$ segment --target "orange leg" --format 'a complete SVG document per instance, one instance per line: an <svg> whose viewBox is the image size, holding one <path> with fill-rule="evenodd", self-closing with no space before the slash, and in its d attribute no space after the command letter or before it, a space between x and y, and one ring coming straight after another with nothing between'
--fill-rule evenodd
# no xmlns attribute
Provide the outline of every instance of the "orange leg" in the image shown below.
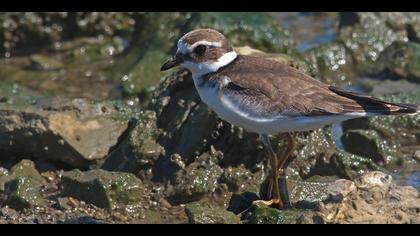
<svg viewBox="0 0 420 236"><path fill-rule="evenodd" d="M280 209L284 209L285 205L290 205L288 193L287 189L286 178L284 170L286 162L296 148L296 145L294 141L292 136L288 133L286 133L288 144L286 152L280 160L277 160L277 156L272 147L268 135L260 135L261 140L269 156L269 161L270 167L269 178L268 195L271 200L265 201L257 201L263 203L267 205L277 205ZM279 181L279 176L280 177L280 184Z"/></svg>

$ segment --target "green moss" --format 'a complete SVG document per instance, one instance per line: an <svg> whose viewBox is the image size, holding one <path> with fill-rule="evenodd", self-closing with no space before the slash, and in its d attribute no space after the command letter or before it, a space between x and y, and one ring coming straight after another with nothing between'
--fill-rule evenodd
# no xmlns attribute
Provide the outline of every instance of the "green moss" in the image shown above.
<svg viewBox="0 0 420 236"><path fill-rule="evenodd" d="M240 223L240 217L228 211L221 207L213 205L198 202L196 203L190 203L185 206L185 211L188 217L189 223L196 224L236 224Z"/></svg>
<svg viewBox="0 0 420 236"><path fill-rule="evenodd" d="M85 172L82 172L78 170L69 171L64 173L62 179L63 195L67 196L71 196L96 205L100 207L112 208L123 207L139 204L143 196L143 185L139 179L130 173L109 172L98 169Z"/></svg>
<svg viewBox="0 0 420 236"><path fill-rule="evenodd" d="M220 31L228 38L229 38L234 46L243 46L247 45L257 49L269 52L291 52L292 45L293 43L288 34L277 22L272 16L266 13L248 12L249 13L227 12L203 12L201 13L193 13L191 19L188 23L188 30L207 27L213 28Z"/></svg>
<svg viewBox="0 0 420 236"><path fill-rule="evenodd" d="M25 176L21 176L23 177L18 177L6 183L5 186L7 197L6 203L13 208L20 210L26 208L42 205L45 203L45 199L42 198L40 190L41 190L41 185L40 181L31 177Z"/></svg>
<svg viewBox="0 0 420 236"><path fill-rule="evenodd" d="M296 221L299 215L299 211L295 209L283 210L281 211L277 209L271 208L262 203L257 203L252 206L249 214L246 218L245 223L252 224L292 224L296 223Z"/></svg>

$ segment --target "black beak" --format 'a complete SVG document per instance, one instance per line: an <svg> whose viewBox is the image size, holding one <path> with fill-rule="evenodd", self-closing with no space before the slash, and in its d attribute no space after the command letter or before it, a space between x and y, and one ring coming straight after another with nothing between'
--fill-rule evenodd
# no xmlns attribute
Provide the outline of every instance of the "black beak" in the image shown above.
<svg viewBox="0 0 420 236"><path fill-rule="evenodd" d="M160 70L161 71L165 71L176 66L177 66L183 62L182 54L178 53L174 57L166 61L162 66Z"/></svg>

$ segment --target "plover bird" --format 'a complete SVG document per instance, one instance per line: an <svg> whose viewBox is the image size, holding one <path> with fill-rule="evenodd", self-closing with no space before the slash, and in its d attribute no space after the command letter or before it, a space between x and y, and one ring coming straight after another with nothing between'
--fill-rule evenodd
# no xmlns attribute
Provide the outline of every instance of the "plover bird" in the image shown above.
<svg viewBox="0 0 420 236"><path fill-rule="evenodd" d="M186 34L179 39L175 56L162 65L161 72L179 65L189 70L201 100L205 103L223 119L232 124L243 128L248 131L257 133L269 155L270 170L269 177L268 199L260 200L268 205L273 205L283 208L288 202L288 197L284 171L288 159L295 149L295 143L290 133L294 131L307 131L317 129L329 124L338 123L349 119L382 115L398 115L419 113L419 105L386 102L370 96L348 91L335 87L327 85L286 64L260 57L239 55L234 51L230 42L224 35L213 29L197 29ZM283 133L287 137L288 147L284 155L279 160L270 143L269 135ZM279 175L283 181L279 181Z"/></svg>

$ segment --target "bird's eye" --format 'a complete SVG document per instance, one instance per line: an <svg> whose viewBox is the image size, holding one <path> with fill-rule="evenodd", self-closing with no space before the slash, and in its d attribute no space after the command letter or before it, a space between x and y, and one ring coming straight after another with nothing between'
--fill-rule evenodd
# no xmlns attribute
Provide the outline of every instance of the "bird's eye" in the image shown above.
<svg viewBox="0 0 420 236"><path fill-rule="evenodd" d="M204 54L207 48L205 45L199 45L194 48L194 53L200 56Z"/></svg>

